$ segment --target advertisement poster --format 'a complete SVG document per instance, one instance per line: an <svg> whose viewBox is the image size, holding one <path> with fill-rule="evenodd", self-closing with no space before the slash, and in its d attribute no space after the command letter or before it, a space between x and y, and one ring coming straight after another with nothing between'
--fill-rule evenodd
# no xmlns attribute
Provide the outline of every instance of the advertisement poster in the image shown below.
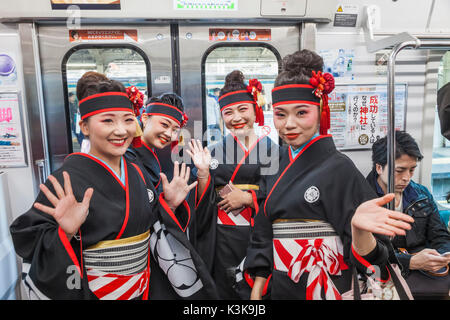
<svg viewBox="0 0 450 320"><path fill-rule="evenodd" d="M354 54L354 49L345 49L341 48L339 49L320 50L319 55L323 58L324 62L324 71L332 74L335 78L339 78L342 80L354 80L354 72L353 68Z"/></svg>
<svg viewBox="0 0 450 320"><path fill-rule="evenodd" d="M174 8L176 10L196 10L217 11L217 10L224 11L234 11L238 10L238 0L173 0Z"/></svg>
<svg viewBox="0 0 450 320"><path fill-rule="evenodd" d="M72 5L76 5L82 10L121 10L120 4L121 0L51 0L51 5L53 10L63 10L68 8Z"/></svg>
<svg viewBox="0 0 450 320"><path fill-rule="evenodd" d="M72 42L95 41L109 41L113 40L115 41L119 40L128 41L133 41L138 42L137 30L69 30L69 41Z"/></svg>
<svg viewBox="0 0 450 320"><path fill-rule="evenodd" d="M20 111L19 97L18 93L0 93L0 167L15 167L26 166L24 144L21 118Z"/></svg>
<svg viewBox="0 0 450 320"><path fill-rule="evenodd" d="M336 85L335 89L329 97L329 101L331 120L331 129L328 131L333 135L333 139L337 148L346 150L357 149L370 149L375 141L387 134L388 126L387 116L388 116L387 85ZM396 85L395 94L395 130L404 130L405 124L406 105L407 97L407 87L405 83L404 85Z"/></svg>
<svg viewBox="0 0 450 320"><path fill-rule="evenodd" d="M15 60L12 55L5 53L1 53L0 51L0 87L16 87L17 83L17 73Z"/></svg>
<svg viewBox="0 0 450 320"><path fill-rule="evenodd" d="M213 28L209 30L209 41L271 41L271 29L235 29Z"/></svg>

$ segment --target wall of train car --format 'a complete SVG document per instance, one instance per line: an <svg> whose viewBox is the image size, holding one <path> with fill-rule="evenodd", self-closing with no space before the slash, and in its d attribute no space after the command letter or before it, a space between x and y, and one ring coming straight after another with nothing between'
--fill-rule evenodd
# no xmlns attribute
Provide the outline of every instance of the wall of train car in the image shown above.
<svg viewBox="0 0 450 320"><path fill-rule="evenodd" d="M336 54L339 49L347 50L347 54L353 57L351 74L336 78L336 83L352 85L379 84L387 84L387 77L386 54L391 50L382 50L370 53L367 49L367 40L364 34L363 25L366 21L364 11L366 6L374 4L376 12L375 17L374 40L382 39L406 31L417 37L424 38L428 37L450 39L450 22L447 14L450 9L450 3L445 1L395 1L389 0L371 1L363 0L361 1L338 1L335 14L344 13L357 15L355 27L337 27L335 19L330 23L317 25L316 48L317 52L322 50L330 55ZM433 152L433 136L435 121L435 115L438 69L444 51L418 50L402 50L397 57L395 78L396 84L407 84L405 124L405 130L411 134L417 141L422 152L425 156L415 172L413 179L431 189L431 172ZM371 169L371 150L362 151L344 151L355 163L365 176ZM339 12L340 5L343 11Z"/></svg>
<svg viewBox="0 0 450 320"><path fill-rule="evenodd" d="M13 58L15 65L15 75L16 79L13 81L4 81L0 83L0 92L19 92L19 107L22 118L21 133L23 135L24 151L25 160L26 164L19 167L0 167L0 171L6 172L8 180L9 191L9 195L11 206L11 213L13 219L28 210L31 206L36 195L34 189L32 168L30 162L30 152L31 148L30 141L30 136L28 124L28 117L26 105L23 63L23 57L20 44L19 31L15 26L0 24L0 42L1 44L0 53L7 54Z"/></svg>

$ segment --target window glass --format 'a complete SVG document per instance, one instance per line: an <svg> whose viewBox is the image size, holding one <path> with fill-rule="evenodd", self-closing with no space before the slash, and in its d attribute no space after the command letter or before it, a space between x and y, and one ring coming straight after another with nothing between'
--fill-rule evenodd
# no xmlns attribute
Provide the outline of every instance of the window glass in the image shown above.
<svg viewBox="0 0 450 320"><path fill-rule="evenodd" d="M450 203L447 202L446 197L448 192L450 192L450 141L441 135L440 124L437 108L435 110L435 122L434 131L433 148L432 171L432 188L433 196L438 204L441 214L445 214L441 211L446 211L450 210ZM438 90L447 83L450 82L450 51L443 56L438 74Z"/></svg>
<svg viewBox="0 0 450 320"><path fill-rule="evenodd" d="M219 137L228 134L228 130L224 127L220 112L220 108L217 101L220 90L224 85L225 78L227 74L234 70L238 70L242 71L245 77L246 84L249 79L256 78L260 81L263 87L262 93L264 96L266 103L263 107L265 120L265 129L255 124L255 129L258 135L262 135L262 130L270 129L269 137L278 144L278 136L273 123L273 118L271 96L271 91L278 73L279 67L279 60L273 49L263 46L223 46L216 48L210 52L206 58L204 66L205 73L204 78L205 97L206 105L204 108L206 125L206 130L213 130L208 136L208 144L215 141Z"/></svg>
<svg viewBox="0 0 450 320"><path fill-rule="evenodd" d="M86 71L94 71L105 74L108 78L119 81L126 87L135 86L145 94L145 101L148 95L148 84L147 80L149 76L148 72L149 68L147 62L141 54L132 48L109 48L93 48L79 49L73 52L69 57L65 65L66 73L65 72L68 95L68 101L70 120L70 125L72 148L73 152L78 152L84 137L80 131L79 124L80 116L78 110L78 102L76 96L76 86L77 82Z"/></svg>

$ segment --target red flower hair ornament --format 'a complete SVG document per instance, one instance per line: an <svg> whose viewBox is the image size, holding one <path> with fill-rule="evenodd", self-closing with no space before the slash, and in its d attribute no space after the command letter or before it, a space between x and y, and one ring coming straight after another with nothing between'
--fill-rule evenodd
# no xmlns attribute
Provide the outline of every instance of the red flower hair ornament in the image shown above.
<svg viewBox="0 0 450 320"><path fill-rule="evenodd" d="M312 86L315 87L313 94L321 99L320 132L321 135L327 135L330 128L330 111L328 103L328 94L332 92L335 87L335 81L333 76L329 73L325 73L312 71L312 75L309 81Z"/></svg>
<svg viewBox="0 0 450 320"><path fill-rule="evenodd" d="M137 87L133 86L126 88L126 92L133 106L133 110L135 115L136 128L136 132L135 136L132 141L132 146L136 148L138 148L142 146L141 136L143 135L142 129L141 128L138 122L136 116L137 118L140 114L140 109L143 105L144 104L143 100L144 96L138 89Z"/></svg>
<svg viewBox="0 0 450 320"><path fill-rule="evenodd" d="M143 105L144 103L143 98L144 100L144 94L141 93L138 88L134 86L129 86L131 87L126 88L126 93L127 93L130 100L133 105L134 112L137 118L140 114L140 109Z"/></svg>
<svg viewBox="0 0 450 320"><path fill-rule="evenodd" d="M263 105L265 105L265 100L261 92L262 90L262 86L261 82L256 79L250 79L247 88L247 92L249 92L253 97L254 102L255 100L255 110L256 118L255 122L260 126L264 126L264 114L262 108Z"/></svg>

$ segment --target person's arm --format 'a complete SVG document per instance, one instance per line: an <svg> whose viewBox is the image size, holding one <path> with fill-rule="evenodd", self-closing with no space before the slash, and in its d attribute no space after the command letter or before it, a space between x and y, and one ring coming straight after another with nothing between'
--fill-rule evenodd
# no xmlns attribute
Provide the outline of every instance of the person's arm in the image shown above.
<svg viewBox="0 0 450 320"><path fill-rule="evenodd" d="M197 181L196 181L189 185L188 184L190 173L190 168L183 162L180 168L177 161L175 161L174 166L174 171L172 180L169 184L167 177L164 173L161 173L161 179L163 187L163 196L165 201L171 210L174 212L179 205L183 202L191 189L195 188Z"/></svg>
<svg viewBox="0 0 450 320"><path fill-rule="evenodd" d="M399 212L388 210L382 206L390 202L394 198L394 194L391 193L379 198L367 201L361 204L357 209L351 221L352 233L352 246L359 255L364 256L368 254L375 249L377 243L372 233L380 234L392 237L396 235L406 235L405 229L410 231L411 227L410 223L414 222L414 219L408 215Z"/></svg>
<svg viewBox="0 0 450 320"><path fill-rule="evenodd" d="M428 208L423 210L428 210L429 216L420 219L428 219L427 224L426 236L429 247L435 250L440 253L444 253L450 251L450 234L440 216L438 207L437 206L432 195L426 187L419 185L422 191L424 192L428 199Z"/></svg>
<svg viewBox="0 0 450 320"><path fill-rule="evenodd" d="M197 170L197 179L198 183L197 188L197 195L203 195L210 181L210 173L209 168L211 160L211 156L209 151L207 147L203 148L201 142L198 140L191 139L189 146L190 149L185 151L190 155Z"/></svg>
<svg viewBox="0 0 450 320"><path fill-rule="evenodd" d="M82 199L76 199L73 195L69 174L58 171L53 173L45 183L40 186L40 191L33 207L25 213L19 216L10 226L10 231L16 252L23 260L23 279L29 299L70 299L77 300L86 298L85 283L81 281L80 286L73 286L73 279L80 279L86 276L86 270L83 270L82 260L80 251L81 241L73 237L87 217L90 200L93 194L93 188L87 188ZM74 187L78 186L75 181Z"/></svg>
<svg viewBox="0 0 450 320"><path fill-rule="evenodd" d="M264 287L265 284L268 278L257 276L256 275L251 293L250 300L261 300L262 298L262 294Z"/></svg>

